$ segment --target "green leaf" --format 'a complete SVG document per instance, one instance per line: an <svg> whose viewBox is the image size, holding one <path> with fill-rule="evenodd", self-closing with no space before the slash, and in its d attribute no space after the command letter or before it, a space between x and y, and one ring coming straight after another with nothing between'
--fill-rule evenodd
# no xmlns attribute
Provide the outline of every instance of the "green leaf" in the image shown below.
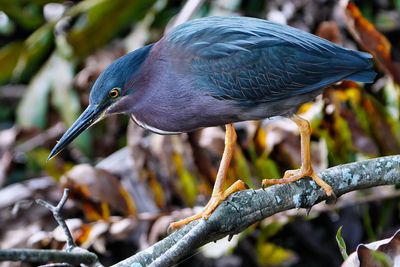
<svg viewBox="0 0 400 267"><path fill-rule="evenodd" d="M253 187L254 187L253 181L252 181L251 177L251 173L246 159L240 147L236 146L234 153L234 160L235 164L233 164L234 174L235 178L240 177L248 186Z"/></svg>
<svg viewBox="0 0 400 267"><path fill-rule="evenodd" d="M395 0L394 2L397 10L398 10L399 13L400 11L400 0Z"/></svg>
<svg viewBox="0 0 400 267"><path fill-rule="evenodd" d="M35 127L43 129L46 125L48 105L48 99L52 81L53 79L52 71L53 65L52 58L50 58L34 77L29 84L27 90L22 99L18 107L17 112L17 122L20 126L27 127Z"/></svg>
<svg viewBox="0 0 400 267"><path fill-rule="evenodd" d="M295 258L295 254L290 250L283 248L272 243L268 240L280 232L288 221L273 221L267 220L261 223L260 232L258 235L256 245L258 261L261 266L290 265L289 263Z"/></svg>
<svg viewBox="0 0 400 267"><path fill-rule="evenodd" d="M377 264L376 266L389 267L393 266L393 262L391 260L388 255L381 251L375 250L371 250L370 252L372 257Z"/></svg>
<svg viewBox="0 0 400 267"><path fill-rule="evenodd" d="M349 126L349 122L345 120L342 116L338 115L339 116L335 116L333 127L336 133L339 135L335 136L335 143L336 149L341 157L344 161L345 162L350 162L354 160L353 157L353 153L349 153L353 151L353 142L351 136L352 134Z"/></svg>
<svg viewBox="0 0 400 267"><path fill-rule="evenodd" d="M342 231L342 226L340 226L336 234L336 240L339 247L339 249L343 259L345 260L349 257L348 256L346 248L346 244L343 238L341 233Z"/></svg>
<svg viewBox="0 0 400 267"><path fill-rule="evenodd" d="M258 177L262 179L272 178L276 178L281 177L280 171L278 166L277 163L267 157L265 152L265 156L264 154L255 161L255 165L257 176Z"/></svg>
<svg viewBox="0 0 400 267"><path fill-rule="evenodd" d="M83 58L108 42L123 31L128 29L136 22L142 19L146 13L153 5L156 1L155 0L141 1L128 0L124 1L104 0L87 0L81 2L70 9L65 16L79 16L71 29L66 36L68 43L72 46L74 54L79 58Z"/></svg>
<svg viewBox="0 0 400 267"><path fill-rule="evenodd" d="M54 79L52 82L51 95L51 103L56 109L60 115L63 121L67 126L71 126L76 119L77 119L81 112L80 102L79 97L75 90L73 90L74 71L75 65L55 52L53 56L54 66L52 69L52 75ZM91 150L91 136L90 131L85 131L76 138L73 142L75 145L87 155Z"/></svg>
<svg viewBox="0 0 400 267"><path fill-rule="evenodd" d="M14 70L11 78L15 81L26 81L31 75L37 71L37 69L47 56L52 49L54 43L53 32L54 24L48 23L38 29L27 38L24 43L24 46L21 52Z"/></svg>
<svg viewBox="0 0 400 267"><path fill-rule="evenodd" d="M0 9L14 22L23 28L27 30L31 30L35 29L41 25L44 21L42 9L39 5L32 3L28 3L20 1L11 1L1 0L0 3L1 7Z"/></svg>
<svg viewBox="0 0 400 267"><path fill-rule="evenodd" d="M261 232L260 240L264 240L265 241L273 237L279 233L283 228L286 224L286 222L274 221L273 221L265 224L265 226L263 225Z"/></svg>
<svg viewBox="0 0 400 267"><path fill-rule="evenodd" d="M57 110L61 116L63 121L69 126L73 123L80 113L80 106L79 97L76 92L72 90L73 86L74 72L74 65L68 61L64 58L55 53L52 57L52 70L51 70L53 79L52 82L52 97L51 102Z"/></svg>
<svg viewBox="0 0 400 267"><path fill-rule="evenodd" d="M11 43L6 45L1 48L0 49L0 62L1 66L0 77L0 84L4 84L8 83L11 79L13 72L14 69L18 61L20 54L23 49L23 43L21 42L13 42Z"/></svg>
<svg viewBox="0 0 400 267"><path fill-rule="evenodd" d="M35 127L44 129L47 122L47 116L49 104L49 97L51 92L51 103L56 109L67 126L71 125L79 115L81 110L80 106L79 97L76 92L72 89L74 74L74 64L62 57L55 51L40 70L34 77L28 86L28 90L22 99L17 110L17 123L24 127ZM74 143L87 154L90 152L90 131L86 131L78 137Z"/></svg>

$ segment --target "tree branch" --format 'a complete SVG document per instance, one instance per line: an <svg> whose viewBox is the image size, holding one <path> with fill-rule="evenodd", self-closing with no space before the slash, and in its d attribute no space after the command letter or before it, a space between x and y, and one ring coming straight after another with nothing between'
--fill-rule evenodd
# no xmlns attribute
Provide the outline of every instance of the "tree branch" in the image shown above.
<svg viewBox="0 0 400 267"><path fill-rule="evenodd" d="M171 266L192 251L209 242L239 233L252 224L278 212L294 208L310 208L317 203L328 199L324 192L311 179L303 179L295 183L275 186L264 189L240 191L234 194L221 204L207 221L203 220L196 221L189 224L148 248L125 260L118 263L113 267L137 266ZM331 185L337 197L351 191L383 185L400 183L400 156L395 155L333 167L320 172L319 176Z"/></svg>
<svg viewBox="0 0 400 267"><path fill-rule="evenodd" d="M45 262L52 262L67 263L76 266L83 264L90 266L98 266L98 259L96 254L87 251L79 248L74 248L71 252L56 250L34 249L4 249L0 250L0 261L18 261L42 263Z"/></svg>
<svg viewBox="0 0 400 267"><path fill-rule="evenodd" d="M48 209L52 212L53 216L57 222L64 232L66 239L67 246L66 251L68 252L73 250L76 246L71 233L64 219L62 218L61 211L66 202L68 198L69 190L68 188L64 188L63 195L57 206L53 206L53 205L45 201L40 199L36 200L36 204L37 203L44 207Z"/></svg>
<svg viewBox="0 0 400 267"><path fill-rule="evenodd" d="M62 218L61 213L62 209L68 198L69 189L64 189L63 195L57 206L55 206L41 199L36 200L37 203L43 206L51 211L55 219L66 235L67 246L66 251L38 249L0 249L0 261L14 261L37 262L43 263L44 262L53 262L42 266L76 266L84 264L85 266L102 267L98 259L97 255L86 250L76 246L71 233L64 219Z"/></svg>

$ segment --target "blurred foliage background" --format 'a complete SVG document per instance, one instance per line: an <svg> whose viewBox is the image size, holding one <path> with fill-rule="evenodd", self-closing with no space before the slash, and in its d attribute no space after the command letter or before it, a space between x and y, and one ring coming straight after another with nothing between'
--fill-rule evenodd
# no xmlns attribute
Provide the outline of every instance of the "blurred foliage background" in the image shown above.
<svg viewBox="0 0 400 267"><path fill-rule="evenodd" d="M122 116L109 118L84 133L66 150L50 162L46 161L50 150L62 133L78 116L87 104L91 86L102 70L117 57L146 44L157 41L179 16L194 18L215 15L241 15L265 18L297 27L353 49L366 50L375 55L378 76L374 84L367 85L344 82L328 88L315 102L303 105L299 111L312 123L313 163L316 169L400 152L399 87L400 0L376 0L358 1L346 7L345 1L312 0L246 0L189 1L186 9L182 9L187 1L171 0L86 0L81 1L33 0L0 0L0 248L20 247L63 248L63 237L47 210L31 204L31 200L39 198L57 202L64 186L71 189L71 197L65 211L68 223L78 243L98 254L105 265L110 265L152 244L164 236L169 223L192 213L192 209L205 204L209 198L224 143L224 129L218 127L176 136L160 136L145 131ZM184 261L178 266L340 266L342 259L334 237L340 225L349 253L361 242L367 242L389 236L399 227L399 192L393 187L381 187L347 194L334 205L319 204L306 215L302 209L280 213L249 228L231 241L224 240L207 245ZM238 144L229 174L230 182L240 178L253 188L259 187L261 179L281 177L285 170L298 167L300 163L300 146L296 126L286 119L272 119L259 122L243 122L235 125L238 133ZM13 266L7 262L0 266Z"/></svg>

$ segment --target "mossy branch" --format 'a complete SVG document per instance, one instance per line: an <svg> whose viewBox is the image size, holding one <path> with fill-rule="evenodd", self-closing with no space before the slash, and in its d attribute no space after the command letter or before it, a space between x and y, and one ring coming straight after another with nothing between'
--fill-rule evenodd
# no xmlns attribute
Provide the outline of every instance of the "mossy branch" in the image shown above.
<svg viewBox="0 0 400 267"><path fill-rule="evenodd" d="M53 250L39 249L4 249L0 250L0 261L19 261L35 263L43 263L52 262L63 263L67 263L73 266L78 266L82 264L86 266L102 266L98 263L98 259L96 254L87 251L76 247L70 251Z"/></svg>
<svg viewBox="0 0 400 267"><path fill-rule="evenodd" d="M114 267L138 266L171 266L190 253L206 243L239 233L252 224L281 211L297 208L310 208L317 203L328 199L325 193L312 180L304 179L295 183L283 185L277 185L264 189L240 191L234 194L221 204L207 221L203 220L196 221L189 224L148 248L119 263L115 264ZM388 185L400 183L400 156L390 156L338 166L323 171L318 174L331 185L337 197L351 191L383 185ZM21 260L29 262L62 262L72 264L84 264L94 266L101 266L95 254L80 250L76 246L71 252L61 251L20 249L0 250L0 260Z"/></svg>
<svg viewBox="0 0 400 267"><path fill-rule="evenodd" d="M247 190L235 193L219 206L208 220L200 220L189 224L148 248L125 260L114 265L114 267L139 266L171 266L190 253L205 244L229 236L239 233L252 224L281 211L297 208L310 208L317 203L328 199L325 193L311 179L303 179L295 183L273 186L265 189ZM324 180L331 185L337 197L351 191L383 185L390 185L400 183L400 156L390 156L343 165L327 169L318 173Z"/></svg>

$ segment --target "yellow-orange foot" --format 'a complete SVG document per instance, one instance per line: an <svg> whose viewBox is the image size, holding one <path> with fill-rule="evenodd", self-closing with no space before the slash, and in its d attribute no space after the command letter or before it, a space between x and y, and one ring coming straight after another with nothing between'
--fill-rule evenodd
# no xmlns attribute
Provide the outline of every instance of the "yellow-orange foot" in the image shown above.
<svg viewBox="0 0 400 267"><path fill-rule="evenodd" d="M286 184L294 182L303 178L308 177L312 178L325 192L328 197L332 197L335 198L335 195L333 190L331 186L321 179L312 168L307 170L306 170L302 168L300 169L294 170L290 170L286 171L284 177L280 179L264 179L262 182L262 186L265 187L278 184Z"/></svg>
<svg viewBox="0 0 400 267"><path fill-rule="evenodd" d="M290 119L295 122L299 129L300 134L301 146L301 158L302 164L300 169L296 170L290 170L286 171L284 177L280 179L266 179L262 181L262 187L278 184L287 184L296 181L305 177L309 177L313 179L325 192L328 197L336 198L331 186L321 179L316 173L313 169L311 163L310 139L311 133L311 129L310 125L308 121L294 114Z"/></svg>
<svg viewBox="0 0 400 267"><path fill-rule="evenodd" d="M211 197L209 201L205 207L204 207L203 211L199 213L181 220L170 224L169 229L170 230L174 230L180 228L189 223L193 221L201 218L206 219L208 219L218 206L230 195L235 192L247 189L248 188L244 182L240 180L239 180L234 183L226 190L224 192L213 195Z"/></svg>

